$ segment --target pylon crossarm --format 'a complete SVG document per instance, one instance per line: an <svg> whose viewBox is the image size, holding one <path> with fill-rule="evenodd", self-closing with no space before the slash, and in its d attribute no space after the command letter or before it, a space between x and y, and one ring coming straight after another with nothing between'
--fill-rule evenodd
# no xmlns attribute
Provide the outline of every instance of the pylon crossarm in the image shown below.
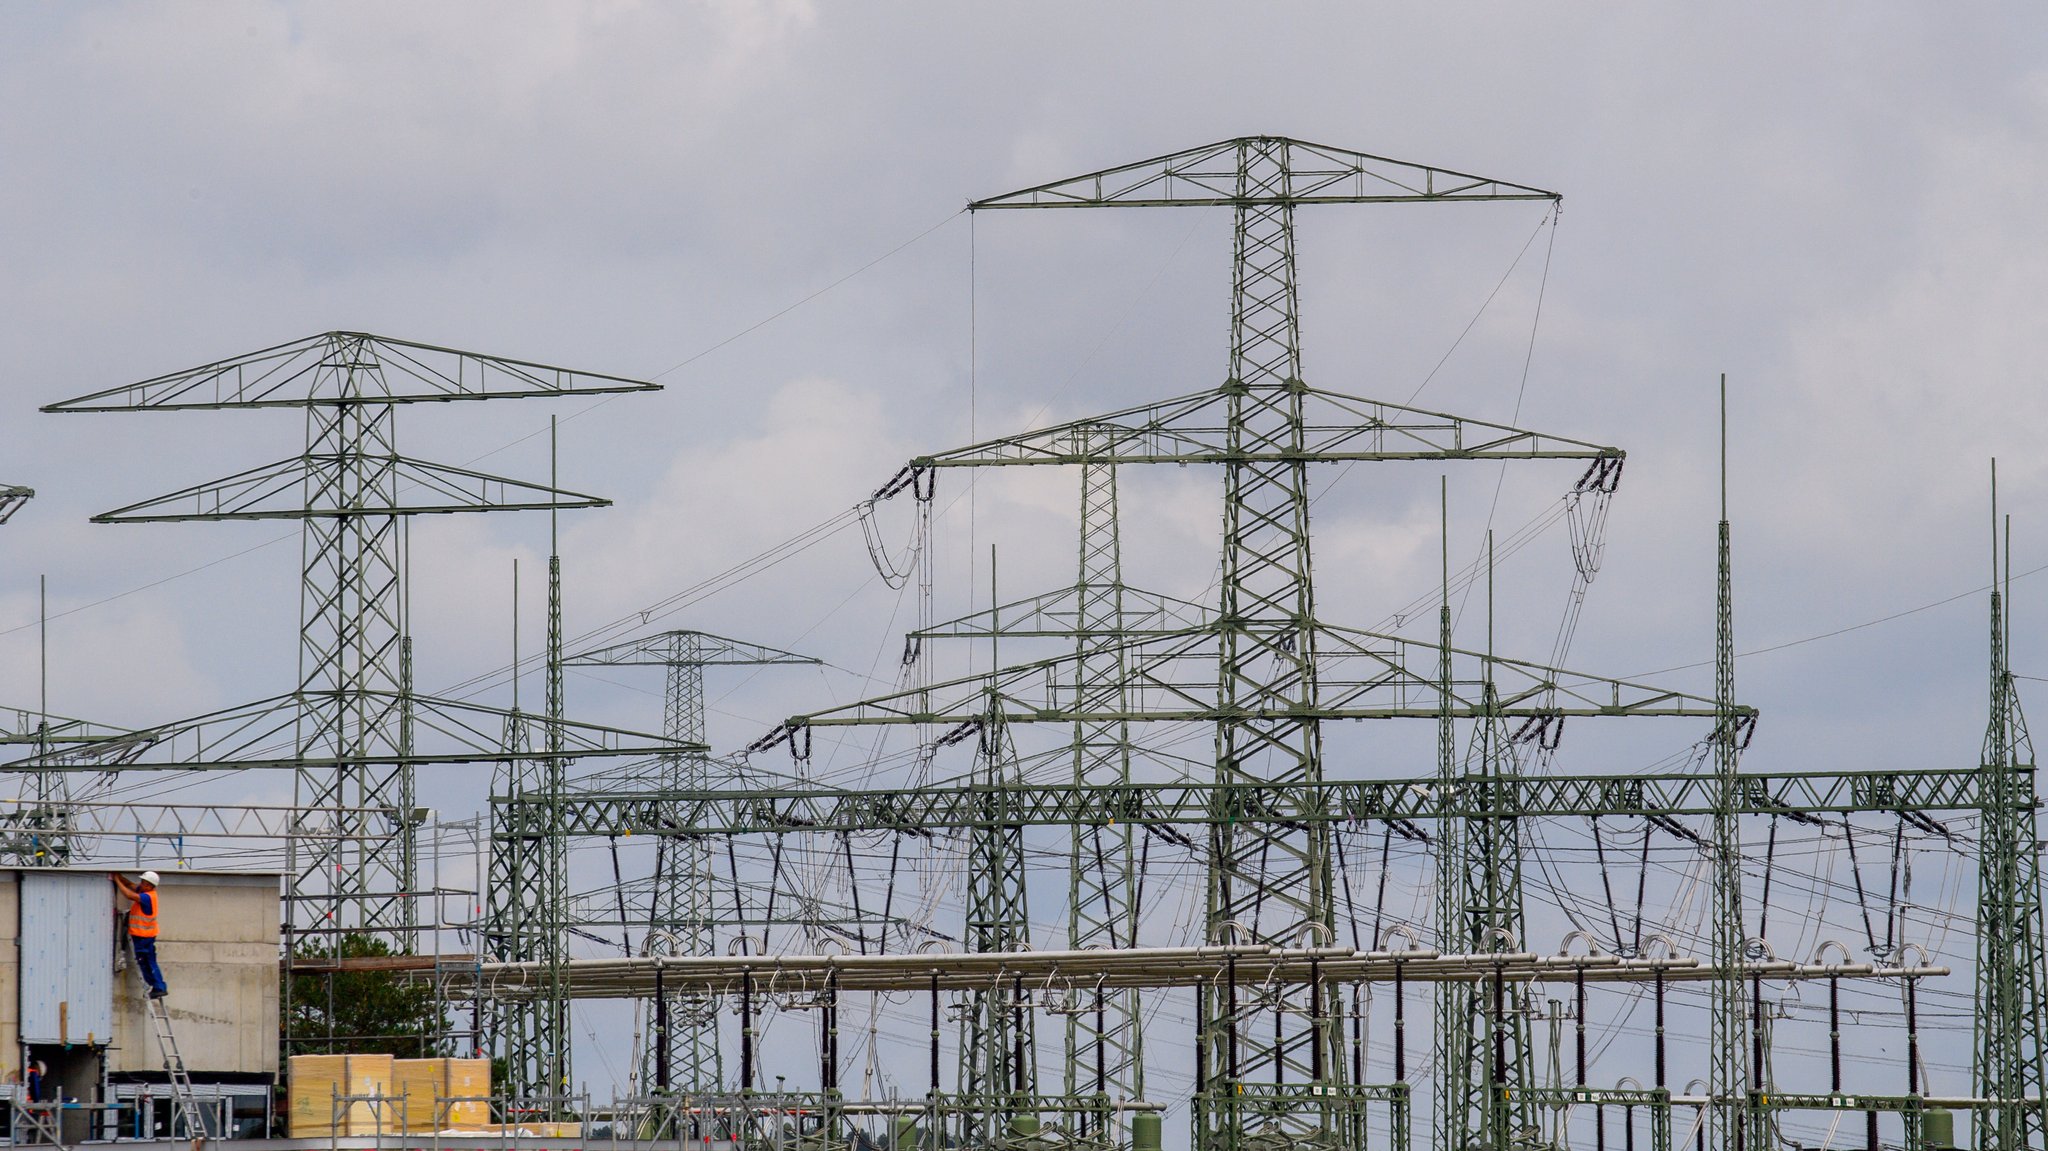
<svg viewBox="0 0 2048 1151"><path fill-rule="evenodd" d="M1023 826L1094 826L1201 827L1213 824L1379 822L1424 826L1469 815L1464 798L1432 776L1265 784L1180 781L1101 785L1021 783L1001 787L1000 823ZM890 831L921 837L991 823L988 786L955 780L916 788L835 789L808 785L720 790L585 792L563 797L563 831L576 835L654 834L699 836ZM1812 770L1744 773L1734 803L1735 815L1835 815L1879 811L1929 813L1978 811L1983 802L1976 768ZM1502 818L1666 815L1675 818L1714 815L1722 800L1716 780L1683 771L1630 775L1509 776L1488 783L1489 813Z"/></svg>
<svg viewBox="0 0 2048 1151"><path fill-rule="evenodd" d="M660 390L655 383L428 345L356 332L334 331L44 406L44 412L301 407L322 404L432 402ZM373 371L382 377L366 390L359 381Z"/></svg>
<svg viewBox="0 0 2048 1151"><path fill-rule="evenodd" d="M19 508L35 495L33 489L24 486L0 484L0 524L6 523Z"/></svg>
<svg viewBox="0 0 2048 1151"><path fill-rule="evenodd" d="M305 690L109 739L54 750L8 763L12 770L199 770L380 764L432 764L657 755L703 750L701 745L676 745L658 736L569 720L558 720L467 702L382 691L345 693L365 722L397 722L402 714L412 726L417 741L411 751L333 747L334 734L320 722L339 693ZM550 726L560 730L560 751L549 752L542 738ZM508 724L532 738L517 747L507 744Z"/></svg>
<svg viewBox="0 0 2048 1151"><path fill-rule="evenodd" d="M134 523L215 520L316 519L511 510L565 510L610 506L610 500L535 483L398 456L311 455L295 457L96 515L95 523ZM349 495L348 481L367 460L402 497L396 504L365 502ZM308 492L339 496L307 503Z"/></svg>
<svg viewBox="0 0 2048 1151"><path fill-rule="evenodd" d="M1212 622L1216 608L1156 592L1122 585L1115 587L1120 609L1117 626L1095 626L1083 621L1089 610L1082 587L1071 586L976 612L909 633L912 638L1059 638L1064 639L1133 636L1154 637L1200 630ZM1088 594L1099 594L1102 589L1090 588Z"/></svg>
<svg viewBox="0 0 2048 1151"><path fill-rule="evenodd" d="M1305 462L1342 462L1516 459L1623 460L1623 450L1577 439L1310 387L1297 382L1293 388L1302 404L1302 442L1271 446L1231 443L1228 415L1233 392L1230 385L911 459L910 469L1033 465Z"/></svg>
<svg viewBox="0 0 2048 1151"><path fill-rule="evenodd" d="M785 664L816 665L822 663L819 659L760 644L735 640L701 631L685 630L663 632L575 654L564 659L565 666L670 666L682 661L694 666L732 666Z"/></svg>
<svg viewBox="0 0 2048 1151"><path fill-rule="evenodd" d="M47 714L28 708L0 707L0 745L32 745L46 741L52 743L81 743L114 740L130 734L127 730L89 721Z"/></svg>
<svg viewBox="0 0 2048 1151"><path fill-rule="evenodd" d="M1617 716L1650 715L1716 718L1716 703L1711 699L1657 686L1543 665L1539 663L1452 647L1454 700L1458 684L1492 684L1503 715L1540 715L1549 704L1556 704L1558 714ZM1442 650L1438 643L1365 629L1319 624L1315 630L1318 664L1338 671L1342 660L1377 662L1400 677L1397 682L1404 691L1435 691L1441 686L1433 665ZM1318 671L1325 691L1344 692L1344 676ZM1740 705L1735 711L1740 719L1753 720L1757 710ZM1353 673L1354 682L1370 683ZM1430 668L1425 672L1410 672L1410 668Z"/></svg>
<svg viewBox="0 0 2048 1151"><path fill-rule="evenodd" d="M1051 723L1145 721L1209 721L1257 713L1225 706L1217 690L1213 660L1221 624L1136 634L1118 648L1128 662L1126 708L1075 697L1072 668L1083 656L1068 652L983 673L875 697L791 719L754 746L769 747L781 737L808 728L894 724L958 725L980 723L993 702L1006 723ZM1453 649L1461 667L1452 680L1452 714L1456 719L1487 715L1509 719L1612 716L1716 717L1714 702L1673 690ZM1291 706L1286 714L1324 719L1443 718L1437 646L1381 633L1318 624L1311 632L1320 699L1310 706ZM1483 699L1483 687L1506 681L1506 689L1492 702Z"/></svg>
<svg viewBox="0 0 2048 1151"><path fill-rule="evenodd" d="M1257 204L1310 204L1517 200L1559 201L1558 194L1514 183L1284 137L1236 138L1040 185L970 203L971 210L1048 208L1197 206L1242 207ZM1256 142L1262 150L1284 155L1285 179L1248 197L1241 181L1240 153L1247 142Z"/></svg>

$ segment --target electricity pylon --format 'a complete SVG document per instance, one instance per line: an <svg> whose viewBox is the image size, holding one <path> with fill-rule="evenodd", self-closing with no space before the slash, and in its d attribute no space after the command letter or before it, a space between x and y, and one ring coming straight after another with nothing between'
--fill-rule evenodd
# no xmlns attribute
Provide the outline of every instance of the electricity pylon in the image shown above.
<svg viewBox="0 0 2048 1151"><path fill-rule="evenodd" d="M1743 916L1742 857L1738 808L1742 783L1738 762L1745 736L1734 698L1735 657L1733 631L1731 530L1727 509L1727 428L1726 379L1723 375L1720 388L1720 517L1717 529L1717 592L1715 680L1716 724L1711 737L1716 797L1710 844L1714 902L1712 951L1719 970L1711 996L1709 1044L1709 1136L1716 1145L1739 1151L1763 1151L1768 1145L1769 1119L1760 1098L1765 1071L1759 1052L1752 1052L1752 1031L1760 1022L1750 1018L1742 966L1748 948Z"/></svg>
<svg viewBox="0 0 2048 1151"><path fill-rule="evenodd" d="M1983 745L1980 787L1982 816L1979 862L1976 1046L1973 1062L1973 1094L1999 1103L1974 1111L1975 1148L2038 1148L2044 1145L2044 1088L2048 1088L2048 1049L2044 1049L2043 937L2044 931L2037 833L2037 795L2033 749L2010 667L2010 525L1999 520L1993 464L1993 582L1990 604L1990 716Z"/></svg>
<svg viewBox="0 0 2048 1151"><path fill-rule="evenodd" d="M1510 953L1520 950L1524 939L1519 818L1513 812L1514 741L1503 722L1498 685L1486 674L1479 685L1478 711L1462 762L1457 752L1448 574L1448 517L1445 512L1439 632L1438 782L1454 814L1438 823L1437 863L1439 947L1465 954ZM1529 1083L1533 1064L1523 990L1497 976L1485 984L1446 984L1438 989L1438 1031L1441 1045L1442 1105L1436 1117L1440 1146L1499 1149L1530 1144L1535 1111L1521 1087ZM1492 540L1489 533L1486 552L1488 655L1493 647Z"/></svg>
<svg viewBox="0 0 2048 1151"><path fill-rule="evenodd" d="M673 630L573 655L563 662L568 666L659 666L666 669L663 734L673 745L700 747L708 746L705 669L713 666L818 665L816 658L694 630ZM665 839L658 842L647 929L667 933L680 941L680 955L716 955L716 884L710 843L702 839ZM680 994L656 1006L656 1022L641 1057L643 1080L659 1089L696 1093L724 1090L716 1009L700 996ZM655 791L704 791L733 782L714 771L714 760L702 750L665 754L646 766L605 773L602 782L609 787L640 785Z"/></svg>
<svg viewBox="0 0 2048 1151"><path fill-rule="evenodd" d="M339 330L49 405L48 412L162 411L286 408L305 412L306 445L299 455L96 516L94 522L284 519L302 524L298 686L285 695L134 733L118 741L47 753L27 762L77 770L140 766L188 769L278 767L295 771L297 807L334 812L330 822L288 842L287 898L293 939L358 931L381 933L404 950L414 945L417 813L413 774L419 765L655 753L667 746L656 737L419 694L411 682L405 519L420 514L597 507L609 501L543 485L405 457L397 452L396 410L406 404L656 390L656 384Z"/></svg>
<svg viewBox="0 0 2048 1151"><path fill-rule="evenodd" d="M1612 477L1624 454L1610 447L1343 394L1303 382L1299 361L1292 209L1299 204L1557 199L1540 190L1274 137L1253 136L976 202L971 208L1230 206L1237 218L1229 370L1221 387L914 459L882 494L903 490L938 468L1116 464L1215 464L1224 470L1224 550L1220 600L1209 618L1180 626L1127 621L1117 644L1123 660L1120 698L1076 699L1080 650L787 720L793 750L807 745L811 727L876 724L993 726L1025 723L1202 722L1216 732L1208 836L1206 940L1293 946L1333 939L1332 831L1314 805L1326 802L1320 725L1328 720L1406 718L1475 724L1473 772L1498 776L1509 755L1502 721L1660 715L1722 718L1728 709L1713 701L1515 660L1330 624L1315 615L1309 537L1308 464L1356 461L1572 459ZM1210 984L1199 993L1194 1117L1201 1151L1258 1143L1333 1144L1348 1138L1369 1101L1405 1101L1407 1090L1351 1084L1339 1047L1343 1004L1330 984ZM1527 1059L1498 1060L1501 1042L1470 1046L1440 1077L1439 1115L1463 1116L1444 1141L1452 1148L1501 1147L1526 1133L1494 1093L1518 1092ZM1491 872L1513 865L1512 823L1520 779L1431 795ZM1486 918L1489 949L1514 952L1523 945L1517 888L1484 895L1461 891L1446 921ZM1459 1029L1502 1036L1509 1051L1527 1051L1525 1017L1471 1000L1460 1012ZM1292 819L1238 819L1246 795L1298 812ZM986 623L988 634L1019 634L1007 611ZM1026 605L1048 618L1065 592ZM1006 806L1025 798L1015 785L1004 788Z"/></svg>
<svg viewBox="0 0 2048 1151"><path fill-rule="evenodd" d="M913 633L913 638L1067 639L1075 646L1068 674L1076 707L1113 716L1129 711L1128 642L1137 633L1161 634L1203 624L1211 614L1200 606L1129 587L1123 582L1115 463L1103 461L1081 464L1078 575L1071 587L993 608ZM1076 989L1079 999L1065 1004L1065 1092L1070 1099L1092 1099L1096 1106L1081 1117L1093 1136L1107 1132L1117 1101L1145 1097L1138 993L1132 989ZM1137 833L1129 823L1076 825L1069 835L1068 947L1075 949L1134 947L1139 926ZM1119 787L1131 783L1132 749L1129 719L1087 719L1074 722L1070 745L1072 782L1080 787ZM1098 453L1092 440L1114 434L1082 423L1071 428L1071 450L1085 459Z"/></svg>
<svg viewBox="0 0 2048 1151"><path fill-rule="evenodd" d="M1011 788L1018 781L1016 752L996 701L991 696L987 717L978 727L976 778L984 795L983 824L970 834L966 876L965 949L976 952L1004 952L1030 949L1024 826L1009 815ZM1036 1129L1035 1101L1037 1094L1035 1016L1020 981L969 992L963 1009L957 1085L960 1101L967 1109L957 1137L995 1144L1009 1135L1031 1135Z"/></svg>
<svg viewBox="0 0 2048 1151"><path fill-rule="evenodd" d="M1360 450L1386 453L1385 421L1350 427L1333 440L1315 422L1300 357L1293 209L1301 204L1558 199L1538 189L1281 138L1251 136L976 202L975 209L1118 206L1229 206L1235 217L1229 366L1222 386L1195 406L1220 400L1221 429L1109 419L1101 440L1083 449L1083 459L1123 460L1155 454L1188 454L1189 440L1219 438L1224 474L1224 537L1217 652L1219 692L1214 759L1218 782L1318 784L1323 774L1316 649L1318 633L1311 572L1308 463ZM1251 1120L1281 1136L1335 1141L1347 1129L1339 1035L1327 1022L1339 1013L1335 989L1238 990L1211 987L1201 995L1197 1125L1202 1148L1235 1148ZM1335 938L1331 845L1327 827L1242 826L1220 820L1210 830L1207 929L1211 941L1239 933L1248 942L1295 944L1312 935ZM1393 455L1404 445L1441 459L1439 445L1402 444L1397 431Z"/></svg>
<svg viewBox="0 0 2048 1151"><path fill-rule="evenodd" d="M1075 701L1084 710L1127 711L1128 700L1124 597L1115 464L1098 461L1081 466L1079 561L1075 597L1077 611L1073 676ZM1066 1091L1070 1098L1093 1097L1095 1136L1109 1135L1115 1101L1145 1098L1138 991L1095 989L1090 1002L1069 1003L1066 1033ZM1075 949L1135 947L1138 928L1136 830L1128 824L1076 826L1070 834L1068 946ZM1073 731L1073 781L1077 786L1116 787L1131 783L1131 734L1128 720L1076 721ZM1077 428L1075 450L1092 457L1096 429Z"/></svg>

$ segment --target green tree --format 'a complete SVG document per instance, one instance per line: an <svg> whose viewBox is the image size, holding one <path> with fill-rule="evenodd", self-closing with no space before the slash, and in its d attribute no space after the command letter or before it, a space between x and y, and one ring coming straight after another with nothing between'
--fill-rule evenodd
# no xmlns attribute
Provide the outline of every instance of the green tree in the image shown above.
<svg viewBox="0 0 2048 1151"><path fill-rule="evenodd" d="M333 960L374 960L396 955L387 941L366 934L342 934L336 946L309 944L295 952L295 961L314 969L292 975L285 1054L386 1054L408 1058L446 1055L447 1020L429 982L409 978L405 972L375 969L374 963L352 969Z"/></svg>

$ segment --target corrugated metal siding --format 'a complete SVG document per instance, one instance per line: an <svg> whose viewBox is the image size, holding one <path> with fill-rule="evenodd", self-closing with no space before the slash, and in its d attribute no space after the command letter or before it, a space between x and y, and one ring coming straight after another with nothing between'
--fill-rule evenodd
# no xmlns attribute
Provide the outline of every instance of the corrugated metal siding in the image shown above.
<svg viewBox="0 0 2048 1151"><path fill-rule="evenodd" d="M108 1043L113 1033L114 888L104 874L28 871L21 872L20 904L21 996L21 1041L27 1043Z"/></svg>

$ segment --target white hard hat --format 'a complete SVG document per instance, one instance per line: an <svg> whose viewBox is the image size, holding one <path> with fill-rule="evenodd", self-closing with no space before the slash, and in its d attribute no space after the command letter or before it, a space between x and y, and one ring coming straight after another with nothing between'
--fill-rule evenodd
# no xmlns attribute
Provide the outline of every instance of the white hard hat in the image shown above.
<svg viewBox="0 0 2048 1151"><path fill-rule="evenodd" d="M160 884L160 878L157 872L153 870L145 870L139 877L141 881L149 884L155 886Z"/></svg>

